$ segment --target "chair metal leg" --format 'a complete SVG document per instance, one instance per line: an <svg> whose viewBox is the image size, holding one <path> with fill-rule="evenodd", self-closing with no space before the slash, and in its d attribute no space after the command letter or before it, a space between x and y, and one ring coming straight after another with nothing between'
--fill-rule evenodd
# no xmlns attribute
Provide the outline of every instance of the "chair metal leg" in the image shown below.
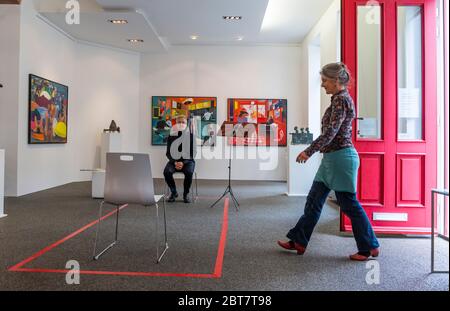
<svg viewBox="0 0 450 311"><path fill-rule="evenodd" d="M171 193L169 186L166 184L164 197L166 198L170 198L169 197Z"/></svg>
<svg viewBox="0 0 450 311"><path fill-rule="evenodd" d="M196 203L198 199L198 185L197 174L198 173L194 172L194 177L193 175L194 181L195 193L193 190L193 186L191 186L190 191L190 196L193 203Z"/></svg>
<svg viewBox="0 0 450 311"><path fill-rule="evenodd" d="M99 208L98 222L97 225L95 238L94 245L93 257L95 260L96 255L96 251L98 238L100 227L101 220L102 214L102 209L105 202L103 201L102 201Z"/></svg>
<svg viewBox="0 0 450 311"><path fill-rule="evenodd" d="M94 245L93 259L97 260L109 250L118 243L118 230L119 218L120 206L116 206L117 209L116 214L115 237L114 241L110 244L107 247L97 254L97 246L100 229L101 220L102 216L103 206L105 203L103 200L100 205L99 211L99 215ZM155 204L156 210L156 247L157 263L160 263L162 259L166 253L169 247L168 243L167 230L166 206L165 202L165 196L162 197L163 203L163 207L164 229L164 243L165 247L160 255L159 238L159 207L158 203Z"/></svg>
<svg viewBox="0 0 450 311"><path fill-rule="evenodd" d="M198 178L197 173L193 173L195 174L195 197L193 201L195 202L193 203L196 203L198 199L199 195L198 194Z"/></svg>
<svg viewBox="0 0 450 311"><path fill-rule="evenodd" d="M157 203L155 204L156 208L156 236L157 250L156 248L157 256L157 263L160 263L163 257L167 251L169 247L168 244L167 234L167 230L166 211L165 199L163 196L163 211L164 223L165 247L160 256L159 251L159 206Z"/></svg>
<svg viewBox="0 0 450 311"><path fill-rule="evenodd" d="M164 225L165 241L165 245L167 249L168 247L168 243L167 232L167 228L166 211L166 207L165 200L163 197L163 209L164 221Z"/></svg>
<svg viewBox="0 0 450 311"><path fill-rule="evenodd" d="M100 228L100 226L102 215L103 204L106 202L102 201L100 206L99 213L99 217L97 225L96 238L95 237L94 249L93 258L94 260L98 260L99 258L116 244L118 240L118 230L119 218L120 206L116 205L116 218L115 235L115 240L99 253L97 255L96 253L97 249L97 245Z"/></svg>
<svg viewBox="0 0 450 311"><path fill-rule="evenodd" d="M157 263L159 263L159 207L157 203L156 204L155 206L156 210L156 251Z"/></svg>

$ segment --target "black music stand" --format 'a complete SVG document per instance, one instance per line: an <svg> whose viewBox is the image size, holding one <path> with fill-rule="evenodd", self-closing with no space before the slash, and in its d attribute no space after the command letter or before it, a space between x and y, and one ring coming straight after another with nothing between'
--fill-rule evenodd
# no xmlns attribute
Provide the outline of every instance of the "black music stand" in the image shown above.
<svg viewBox="0 0 450 311"><path fill-rule="evenodd" d="M239 203L234 195L231 184L231 179L232 157L232 146L230 146L230 152L228 168L229 172L228 177L228 185L221 197L213 204L212 204L210 208L212 208L216 206L228 193L231 197L233 202L237 212L238 211L239 211L240 204ZM224 121L220 129L216 136L222 136L227 138L230 137L236 137L236 135L235 126L237 125L232 122ZM227 132L227 128L232 128L232 130ZM229 127L226 126L228 125Z"/></svg>

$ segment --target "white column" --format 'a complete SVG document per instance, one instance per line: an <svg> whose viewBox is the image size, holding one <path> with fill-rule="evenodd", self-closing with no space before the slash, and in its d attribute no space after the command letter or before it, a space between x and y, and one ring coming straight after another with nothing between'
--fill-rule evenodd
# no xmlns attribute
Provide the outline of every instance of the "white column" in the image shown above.
<svg viewBox="0 0 450 311"><path fill-rule="evenodd" d="M4 183L5 163L5 150L2 150L1 148L0 153L0 218L6 217L8 215L4 214Z"/></svg>

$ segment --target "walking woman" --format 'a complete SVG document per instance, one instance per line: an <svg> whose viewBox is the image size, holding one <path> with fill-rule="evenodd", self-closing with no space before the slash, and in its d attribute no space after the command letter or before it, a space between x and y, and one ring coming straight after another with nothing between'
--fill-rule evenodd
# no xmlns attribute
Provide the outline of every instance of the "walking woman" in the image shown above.
<svg viewBox="0 0 450 311"><path fill-rule="evenodd" d="M297 251L298 255L304 255L314 229L319 220L323 206L331 190L335 191L338 203L342 212L350 218L358 250L356 254L350 256L350 260L363 261L379 256L379 244L368 218L356 197L356 190L357 174L359 166L359 157L352 143L352 122L355 117L354 103L348 92L347 87L351 79L349 71L346 65L342 63L332 63L323 67L321 72L322 80L322 86L331 97L331 104L326 111L322 120L322 134L303 152L297 157L297 162L304 163L315 153L319 151L323 154L323 159L307 198L304 214L299 220L297 224L287 235L289 242L278 241L278 245L285 249Z"/></svg>

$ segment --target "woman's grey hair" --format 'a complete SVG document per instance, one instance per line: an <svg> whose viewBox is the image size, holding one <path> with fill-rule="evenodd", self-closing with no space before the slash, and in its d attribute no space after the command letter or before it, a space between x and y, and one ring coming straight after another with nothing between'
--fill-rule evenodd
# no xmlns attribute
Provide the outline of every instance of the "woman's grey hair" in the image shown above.
<svg viewBox="0 0 450 311"><path fill-rule="evenodd" d="M344 63L340 62L336 63L332 63L325 65L322 69L320 73L323 77L336 81L342 85L347 87L349 84L351 80L351 76L350 72L348 68Z"/></svg>

